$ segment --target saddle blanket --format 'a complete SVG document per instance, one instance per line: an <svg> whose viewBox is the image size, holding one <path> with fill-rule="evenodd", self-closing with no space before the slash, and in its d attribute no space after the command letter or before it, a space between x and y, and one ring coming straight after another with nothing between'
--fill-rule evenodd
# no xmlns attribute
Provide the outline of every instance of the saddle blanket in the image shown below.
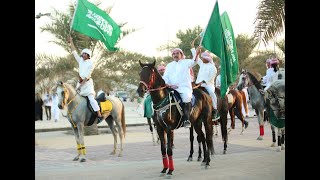
<svg viewBox="0 0 320 180"><path fill-rule="evenodd" d="M103 102L100 102L101 110L102 115L104 112L109 111L109 112L112 111L112 104L110 100L107 100Z"/></svg>
<svg viewBox="0 0 320 180"><path fill-rule="evenodd" d="M274 113L273 110L272 111L270 107L269 116L269 120L272 125L278 128L284 128L285 126L285 119L283 118L277 118Z"/></svg>

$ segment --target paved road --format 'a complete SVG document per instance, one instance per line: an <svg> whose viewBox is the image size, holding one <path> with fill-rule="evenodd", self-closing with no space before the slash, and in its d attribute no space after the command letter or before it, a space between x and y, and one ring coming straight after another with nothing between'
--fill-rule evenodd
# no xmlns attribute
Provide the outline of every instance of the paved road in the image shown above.
<svg viewBox="0 0 320 180"><path fill-rule="evenodd" d="M96 180L121 179L125 180L158 179L166 179L158 176L162 168L160 145L153 145L151 135L147 125L141 126L133 126L127 127L127 131L124 149L122 158L115 155L109 155L113 147L113 138L110 132L107 128L100 128L100 135L89 136L85 136L85 143L87 150L87 162L83 163L71 161L77 153L74 135L67 131L39 132L35 134L37 144L35 147L35 179L42 180L58 179L77 180L85 179ZM265 132L265 137L263 141L256 140L259 133L257 119L255 118L247 118L249 125L244 134L240 135L241 126L240 121L236 118L236 127L229 136L228 151L226 155L222 154L223 146L220 134L214 138L214 146L216 154L211 157L211 166L207 170L196 161L198 145L195 144L195 148L194 161L188 163L186 160L189 154L189 130L184 128L175 130L175 147L173 150L174 164L175 168L172 179L191 179L256 180L280 180L285 179L285 151L277 152L275 148L270 147L271 141L271 136L270 125L266 123Z"/></svg>

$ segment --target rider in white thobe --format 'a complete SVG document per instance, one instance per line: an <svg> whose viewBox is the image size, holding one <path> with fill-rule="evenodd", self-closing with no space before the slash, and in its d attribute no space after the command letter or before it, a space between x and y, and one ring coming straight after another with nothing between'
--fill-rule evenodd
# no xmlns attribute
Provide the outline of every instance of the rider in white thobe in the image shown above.
<svg viewBox="0 0 320 180"><path fill-rule="evenodd" d="M190 68L192 68L196 63L197 62L192 59L185 59L185 56L183 52L180 48L175 48L172 52L173 61L167 64L166 69L164 73L163 78L166 84L170 86L177 91L178 91L182 99L183 103L182 107L184 112L183 121L184 119L184 127L189 128L187 127L191 127L190 121L189 120L191 108L192 88L192 80L190 74Z"/></svg>

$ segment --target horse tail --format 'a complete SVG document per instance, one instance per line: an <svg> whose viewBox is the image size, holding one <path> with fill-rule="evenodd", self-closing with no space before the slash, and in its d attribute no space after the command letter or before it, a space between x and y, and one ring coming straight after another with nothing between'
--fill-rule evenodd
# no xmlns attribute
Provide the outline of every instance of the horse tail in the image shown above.
<svg viewBox="0 0 320 180"><path fill-rule="evenodd" d="M238 92L240 92L242 99L242 103L246 113L248 113L247 99L246 94L246 93L241 90Z"/></svg>
<svg viewBox="0 0 320 180"><path fill-rule="evenodd" d="M124 102L120 102L122 103L121 118L121 123L124 135L124 138L126 134L126 130L125 115L125 108L124 110L125 107L123 103Z"/></svg>

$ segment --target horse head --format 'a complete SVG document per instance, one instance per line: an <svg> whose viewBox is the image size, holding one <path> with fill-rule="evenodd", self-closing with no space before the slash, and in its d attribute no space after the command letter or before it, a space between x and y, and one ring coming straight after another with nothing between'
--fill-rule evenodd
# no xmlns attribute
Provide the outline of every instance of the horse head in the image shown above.
<svg viewBox="0 0 320 180"><path fill-rule="evenodd" d="M69 85L64 83L61 81L57 83L56 91L58 98L58 105L59 109L64 109L65 105L69 104L68 103L68 101L70 97L70 92L71 94L70 90Z"/></svg>
<svg viewBox="0 0 320 180"><path fill-rule="evenodd" d="M237 89L240 90L244 89L243 88L248 86L248 81L249 83L247 72L246 70L242 70L241 75L240 73L239 81L237 85Z"/></svg>
<svg viewBox="0 0 320 180"><path fill-rule="evenodd" d="M150 64L144 64L139 60L140 65L142 68L142 69L139 74L140 76L140 80L139 85L137 91L140 97L143 97L145 93L145 92L159 90L159 88L160 88L164 87L165 83L161 76L155 67L155 65L156 61Z"/></svg>

